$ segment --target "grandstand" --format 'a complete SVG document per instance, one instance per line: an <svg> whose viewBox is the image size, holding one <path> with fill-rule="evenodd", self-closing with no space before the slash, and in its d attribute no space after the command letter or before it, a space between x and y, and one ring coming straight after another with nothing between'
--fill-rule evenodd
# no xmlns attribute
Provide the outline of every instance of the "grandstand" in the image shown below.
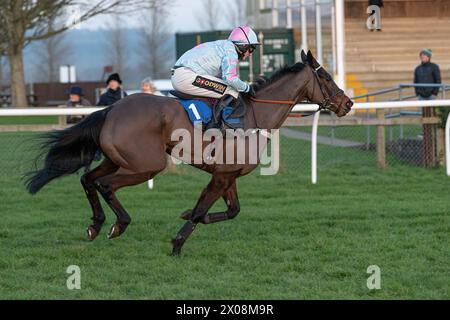
<svg viewBox="0 0 450 320"><path fill-rule="evenodd" d="M382 32L370 32L366 27L368 0L345 0L345 51L346 85L350 95L356 96L383 89L397 86L401 83L413 83L413 70L419 63L418 53L424 46L433 49L433 62L437 63L441 69L443 83L450 83L450 36L450 1L436 0L384 0L384 6L381 11ZM328 70L333 70L331 6L332 2L322 0L322 31L323 63ZM272 20L274 2L266 1L250 0L248 2L249 22L260 28L268 28L273 27ZM312 0L303 1L307 7L307 46L316 54L316 31L314 6L316 2ZM292 0L294 38L296 43L296 48L300 48L302 35L300 29L299 0ZM277 10L279 17L279 26L287 26L283 18L286 13L285 1L277 1ZM370 100L386 100L398 98L398 91L388 94L376 97ZM257 11L260 3L264 3L269 10ZM413 88L402 91L405 96L413 93Z"/></svg>
<svg viewBox="0 0 450 320"><path fill-rule="evenodd" d="M421 17L419 24L417 18L408 18L399 17L395 18L382 18L383 32L369 32L365 25L365 20L359 19L347 19L346 24L346 51L347 89L354 89L354 94L358 95L373 91L396 86L400 83L413 83L413 70L419 63L418 54L422 47L429 47L434 51L432 60L441 67L442 83L450 83L450 43L450 17L443 18L431 17ZM398 93L394 92L376 98L378 99L398 98ZM404 91L412 94L412 89Z"/></svg>

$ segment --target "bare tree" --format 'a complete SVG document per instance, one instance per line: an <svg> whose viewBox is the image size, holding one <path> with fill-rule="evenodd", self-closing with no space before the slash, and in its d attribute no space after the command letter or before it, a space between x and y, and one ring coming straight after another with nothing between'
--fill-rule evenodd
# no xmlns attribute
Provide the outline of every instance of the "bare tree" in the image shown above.
<svg viewBox="0 0 450 320"><path fill-rule="evenodd" d="M142 1L134 0L39 0L2 0L0 3L0 25L2 29L2 34L0 40L0 48L6 49L10 64L11 86L12 104L16 107L22 107L27 105L24 71L23 54L24 48L31 42L44 39L49 38L66 30L74 25L67 22L67 18L65 15L68 9L75 9L76 17L74 17L75 22L82 22L100 14L108 13L115 10L123 13L127 13L139 7L142 7ZM49 21L58 20L62 23L50 32L47 27Z"/></svg>
<svg viewBox="0 0 450 320"><path fill-rule="evenodd" d="M6 65L7 47L6 34L2 31L0 34L0 94L3 90L3 86L5 82L6 74L5 76L6 70Z"/></svg>
<svg viewBox="0 0 450 320"><path fill-rule="evenodd" d="M66 34L62 33L41 41L40 42L35 53L40 57L39 62L36 67L38 76L34 80L39 80L49 82L54 82L58 81L59 75L59 66L65 64L69 64L71 56L71 48L69 44L66 40ZM53 27L51 23L49 25L50 32Z"/></svg>
<svg viewBox="0 0 450 320"><path fill-rule="evenodd" d="M2 55L0 55L0 94L3 90L4 76L4 59Z"/></svg>
<svg viewBox="0 0 450 320"><path fill-rule="evenodd" d="M170 66L170 59L168 59L168 46L167 42L170 38L170 34L167 32L168 28L168 23L167 19L169 14L169 4L173 1L165 0L160 0L157 4L147 10L143 19L145 23L143 25L145 26L142 33L142 39L141 41L143 49L143 58L142 69L145 70L153 79L168 77Z"/></svg>
<svg viewBox="0 0 450 320"><path fill-rule="evenodd" d="M246 0L231 0L228 9L227 16L229 23L229 27L233 28L234 27L242 25L246 23L246 12L247 8L246 7L247 5Z"/></svg>
<svg viewBox="0 0 450 320"><path fill-rule="evenodd" d="M204 11L198 13L198 19L202 28L209 30L217 30L220 23L220 20L222 16L220 0L201 0L203 4Z"/></svg>
<svg viewBox="0 0 450 320"><path fill-rule="evenodd" d="M122 28L124 24L121 18L118 14L114 14L108 28L109 30L105 32L105 34L107 41L107 47L109 59L109 63L113 66L113 70L123 76L125 75L127 68L127 64L126 60L127 54L127 49L126 30Z"/></svg>

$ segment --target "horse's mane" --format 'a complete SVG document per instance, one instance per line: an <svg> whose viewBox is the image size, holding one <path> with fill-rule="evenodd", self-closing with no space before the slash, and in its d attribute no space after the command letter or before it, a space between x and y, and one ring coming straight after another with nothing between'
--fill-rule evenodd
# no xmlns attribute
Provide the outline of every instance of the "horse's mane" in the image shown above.
<svg viewBox="0 0 450 320"><path fill-rule="evenodd" d="M269 78L262 76L258 78L253 82L252 87L254 88L255 92L259 91L273 83L278 80L285 75L291 73L296 73L302 71L305 66L306 65L300 62L297 62L297 63L291 66L287 66L287 65L279 69L270 77Z"/></svg>

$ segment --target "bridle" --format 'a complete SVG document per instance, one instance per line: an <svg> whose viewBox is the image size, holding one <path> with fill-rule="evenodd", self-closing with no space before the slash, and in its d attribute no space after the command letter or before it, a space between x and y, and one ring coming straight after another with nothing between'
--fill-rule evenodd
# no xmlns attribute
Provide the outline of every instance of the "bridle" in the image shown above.
<svg viewBox="0 0 450 320"><path fill-rule="evenodd" d="M316 86L316 82L317 82L320 90L324 98L322 102L318 102L308 101L303 103L308 104L318 104L318 109L311 113L300 116L305 117L313 115L318 112L325 109L329 109L335 103L331 101L337 96L344 93L343 90L339 89L332 93L332 95L328 95L323 88L319 78L318 71L323 67L320 65L316 68L311 67L316 80L314 83L313 92L313 96L315 91ZM300 90L295 100L274 100L258 99L253 97L250 99L254 102L266 104L287 105L294 106L299 103L299 99L301 91Z"/></svg>
<svg viewBox="0 0 450 320"><path fill-rule="evenodd" d="M322 67L322 69L324 68L320 65L316 68L312 68L316 79L324 99L322 102L318 103L319 107L319 108L316 112L321 110L324 109L330 109L330 107L334 105L333 99L337 96L341 94L345 94L343 90L339 88L330 95L324 90L319 78L318 72ZM314 96L314 92L315 88L313 88L313 94ZM315 102L310 102L313 103Z"/></svg>

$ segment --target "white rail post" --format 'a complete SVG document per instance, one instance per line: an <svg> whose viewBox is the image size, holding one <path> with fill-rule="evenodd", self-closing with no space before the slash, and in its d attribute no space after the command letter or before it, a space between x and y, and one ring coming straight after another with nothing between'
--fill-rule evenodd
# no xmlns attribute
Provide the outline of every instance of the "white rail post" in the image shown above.
<svg viewBox="0 0 450 320"><path fill-rule="evenodd" d="M314 114L312 131L311 148L311 180L312 184L316 184L317 182L317 144L318 128L318 124L320 113L320 111Z"/></svg>

